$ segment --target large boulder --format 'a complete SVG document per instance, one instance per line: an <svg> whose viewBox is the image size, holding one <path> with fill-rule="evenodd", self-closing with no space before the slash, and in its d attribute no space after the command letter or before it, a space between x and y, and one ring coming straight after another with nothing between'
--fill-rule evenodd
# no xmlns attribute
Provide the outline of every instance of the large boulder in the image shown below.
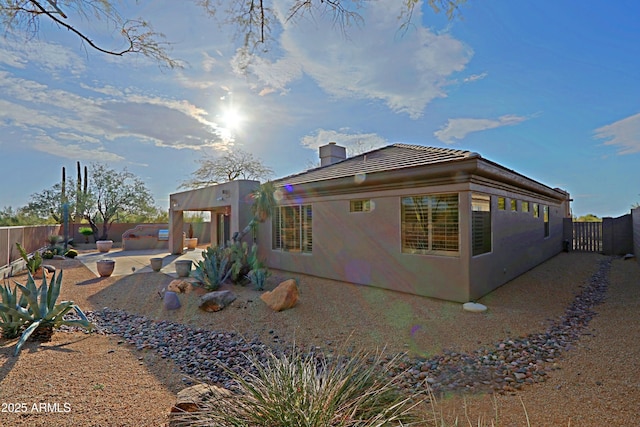
<svg viewBox="0 0 640 427"><path fill-rule="evenodd" d="M297 285L295 279L290 279L280 283L273 291L267 291L261 295L261 299L272 309L277 312L294 307L298 300L299 295Z"/></svg>
<svg viewBox="0 0 640 427"><path fill-rule="evenodd" d="M215 312L221 310L233 302L237 298L235 294L227 289L222 291L218 291L210 292L205 294L200 297L200 303L199 308L205 311L210 312Z"/></svg>

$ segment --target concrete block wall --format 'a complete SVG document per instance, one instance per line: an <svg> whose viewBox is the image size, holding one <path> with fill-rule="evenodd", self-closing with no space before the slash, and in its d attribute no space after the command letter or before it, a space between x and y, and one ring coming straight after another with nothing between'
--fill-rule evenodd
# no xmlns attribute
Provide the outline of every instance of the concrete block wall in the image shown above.
<svg viewBox="0 0 640 427"><path fill-rule="evenodd" d="M48 244L47 238L52 234L56 235L60 233L61 225L44 225L42 226L28 226L0 227L0 277L4 277L12 269L7 270L4 266L9 266L15 261L21 259L20 254L15 243L20 243L29 254Z"/></svg>
<svg viewBox="0 0 640 427"><path fill-rule="evenodd" d="M604 217L602 225L603 239L603 253L607 255L623 255L635 252L634 251L634 240L632 230L632 214L628 214L617 218Z"/></svg>
<svg viewBox="0 0 640 427"><path fill-rule="evenodd" d="M636 260L640 265L640 207L631 210L633 234L633 252L636 256Z"/></svg>

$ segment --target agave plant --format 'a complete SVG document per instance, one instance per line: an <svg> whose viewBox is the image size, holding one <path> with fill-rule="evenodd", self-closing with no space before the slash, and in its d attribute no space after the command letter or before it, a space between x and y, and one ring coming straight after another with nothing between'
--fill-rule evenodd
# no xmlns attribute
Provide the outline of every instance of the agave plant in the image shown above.
<svg viewBox="0 0 640 427"><path fill-rule="evenodd" d="M223 248L217 246L215 247L207 247L202 253L204 259L199 261L196 265L192 275L195 279L202 283L207 290L213 291L217 290L222 283L231 275L231 269L229 265L229 259Z"/></svg>
<svg viewBox="0 0 640 427"><path fill-rule="evenodd" d="M4 338L11 339L16 338L24 328L26 322L25 319L17 315L5 312L0 310L0 330ZM22 294L19 300L17 297L17 284L13 289L6 283L1 285L0 286L0 306L13 307L19 306L23 308L27 306L27 301Z"/></svg>
<svg viewBox="0 0 640 427"><path fill-rule="evenodd" d="M264 290L264 286L267 278L270 276L270 272L265 268L257 268L250 271L246 276L254 286L255 290L261 291Z"/></svg>
<svg viewBox="0 0 640 427"><path fill-rule="evenodd" d="M19 330L24 326L21 336L16 345L14 355L18 355L25 342L33 335L46 339L50 337L54 329L64 325L82 327L91 331L93 326L79 307L72 301L57 302L60 292L62 281L62 271L58 274L54 273L49 282L44 277L39 288L36 285L33 277L29 272L27 281L25 285L17 283L11 297L3 295L3 301L0 305L0 315L2 315L2 322L0 326L4 332L5 326L11 331L15 326ZM73 309L79 319L67 320L63 317ZM21 291L21 296L17 300L17 289Z"/></svg>

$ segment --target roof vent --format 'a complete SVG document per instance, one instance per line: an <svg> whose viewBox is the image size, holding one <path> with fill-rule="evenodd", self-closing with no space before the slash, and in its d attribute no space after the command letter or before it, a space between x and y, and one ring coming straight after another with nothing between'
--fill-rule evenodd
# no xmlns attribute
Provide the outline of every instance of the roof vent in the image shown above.
<svg viewBox="0 0 640 427"><path fill-rule="evenodd" d="M319 147L319 154L321 162L321 166L325 166L333 164L346 159L346 148L338 145L334 142L330 142L326 145Z"/></svg>

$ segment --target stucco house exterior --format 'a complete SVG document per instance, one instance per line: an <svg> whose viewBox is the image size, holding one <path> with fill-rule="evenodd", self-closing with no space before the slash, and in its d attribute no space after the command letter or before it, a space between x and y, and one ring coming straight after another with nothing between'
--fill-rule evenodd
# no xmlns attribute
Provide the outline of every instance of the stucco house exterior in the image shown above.
<svg viewBox="0 0 640 427"><path fill-rule="evenodd" d="M477 299L563 250L563 218L570 217L570 195L563 190L549 187L469 151L402 144L395 144L346 159L344 147L331 143L320 148L321 167L276 180L278 206L268 220L258 228L257 241L260 255L271 268L442 299L463 302ZM229 209L248 209L246 202ZM248 181L244 185L257 187L258 182ZM232 227L231 233L244 227L238 223L238 228Z"/></svg>

